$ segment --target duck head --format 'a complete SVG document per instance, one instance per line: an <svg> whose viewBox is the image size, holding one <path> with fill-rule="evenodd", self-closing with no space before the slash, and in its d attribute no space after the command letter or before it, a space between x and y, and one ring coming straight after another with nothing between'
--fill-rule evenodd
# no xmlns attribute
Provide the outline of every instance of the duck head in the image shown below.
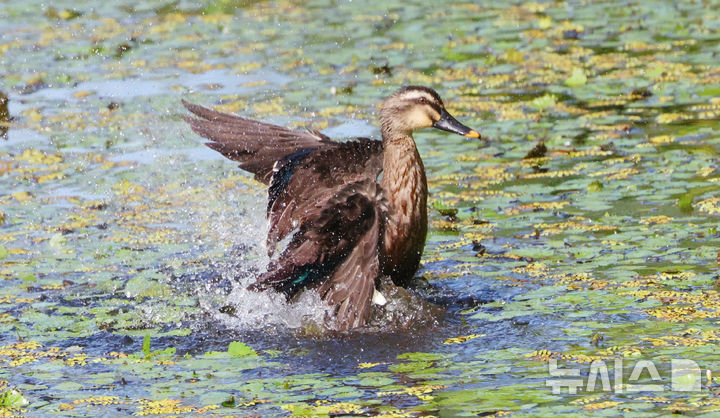
<svg viewBox="0 0 720 418"><path fill-rule="evenodd" d="M432 127L472 138L484 138L476 131L462 124L447 112L439 95L432 89L422 86L405 86L393 93L383 102L380 114L380 121L384 133L400 133L408 135L415 130Z"/></svg>

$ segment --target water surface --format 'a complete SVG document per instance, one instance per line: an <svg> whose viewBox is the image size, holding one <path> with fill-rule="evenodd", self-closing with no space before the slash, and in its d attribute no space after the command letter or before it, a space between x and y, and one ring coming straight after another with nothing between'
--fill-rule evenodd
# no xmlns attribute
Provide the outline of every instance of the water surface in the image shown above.
<svg viewBox="0 0 720 418"><path fill-rule="evenodd" d="M718 268L720 65L720 22L714 2L494 2L438 4L393 0L381 2L125 2L0 2L0 90L9 97L6 137L0 144L0 393L19 391L26 415L205 414L526 415L575 414L638 415L714 413L720 406L716 376L720 374ZM375 122L377 103L404 83L437 88L454 116L493 140L486 144L431 130L415 134L428 173L431 196L430 231L420 274L427 283L416 294L443 309L428 325L314 337L303 325L324 313L312 295L293 307L274 296L246 293L243 288L265 265L265 189L211 150L183 123L182 99L278 124L322 130L336 138L379 135ZM590 364L606 364L615 383L615 362L622 360L622 384L659 384L661 390L628 391L626 386L588 389ZM548 383L554 359L563 369L580 369L581 391L553 393ZM671 359L691 359L703 371L680 382L699 391L672 391ZM633 370L640 360L652 361L660 380L646 372L631 380ZM548 147L545 155L523 159L540 141Z"/></svg>

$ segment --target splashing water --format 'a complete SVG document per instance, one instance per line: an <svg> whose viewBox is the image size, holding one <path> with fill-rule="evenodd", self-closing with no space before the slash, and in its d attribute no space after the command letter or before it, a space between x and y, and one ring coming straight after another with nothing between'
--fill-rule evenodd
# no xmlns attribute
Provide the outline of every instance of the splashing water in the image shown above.
<svg viewBox="0 0 720 418"><path fill-rule="evenodd" d="M263 196L258 193L256 202L233 202L237 196L224 197L230 204L237 203L239 210L227 210L220 213L210 210L197 212L192 216L197 229L206 231L205 241L209 246L230 242L230 248L224 250L216 262L211 262L203 276L210 275L210 279L193 278L197 286L195 291L202 309L213 321L217 321L230 329L241 330L263 329L290 330L315 333L320 330L332 328L332 323L328 321L332 308L325 303L315 291L300 292L292 301L287 301L284 295L271 291L259 292L246 289L265 270L270 259L264 244L267 231L267 224L258 207ZM370 322L366 330L383 331L396 330L437 324L443 310L428 302L413 292L393 285L389 279L383 279L379 285L383 295L388 298L388 303L383 306L373 305Z"/></svg>
<svg viewBox="0 0 720 418"><path fill-rule="evenodd" d="M280 328L297 329L318 326L322 326L329 309L316 292L303 292L291 303L286 301L284 295L273 292L256 292L247 290L247 286L254 278L243 280L235 285L225 301L226 305L222 308L232 307L232 314L217 312L214 317L229 327L238 329L269 328Z"/></svg>
<svg viewBox="0 0 720 418"><path fill-rule="evenodd" d="M213 318L229 328L241 330L262 328L295 329L311 326L322 326L329 309L316 292L303 292L291 302L286 301L284 295L273 292L256 292L247 289L265 269L270 260L264 243L267 232L267 223L262 213L261 205L265 197L263 192L259 191L254 202L232 202L238 196L230 196L230 204L238 203L238 210L232 210L219 213L212 211L203 211L194 215L196 228L207 230L208 236L204 238L212 245L229 242L232 246L221 255L220 262L211 266L213 273L219 276L219 280L210 280L201 285L197 292L202 309Z"/></svg>

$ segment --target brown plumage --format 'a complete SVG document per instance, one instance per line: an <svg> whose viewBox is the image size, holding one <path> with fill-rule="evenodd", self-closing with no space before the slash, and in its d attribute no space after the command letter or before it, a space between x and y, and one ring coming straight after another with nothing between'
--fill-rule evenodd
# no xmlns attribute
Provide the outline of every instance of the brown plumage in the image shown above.
<svg viewBox="0 0 720 418"><path fill-rule="evenodd" d="M343 143L334 141L316 131L299 131L218 112L183 101L184 106L197 117L184 117L195 132L211 141L205 144L239 163L241 168L254 174L257 180L269 185L268 217L270 225L267 241L268 254L272 256L278 244L287 237L291 238L279 257L271 261L266 272L250 287L259 290L271 287L291 298L303 289L315 289L335 313L329 326L342 330L363 326L368 318L375 286L381 275L388 275L397 285L407 285L418 269L427 231L427 184L423 165L411 134L414 130L433 127L470 137L481 137L477 132L457 122L445 109L441 99L431 88L407 85L384 100L380 114L382 141L361 138Z"/></svg>

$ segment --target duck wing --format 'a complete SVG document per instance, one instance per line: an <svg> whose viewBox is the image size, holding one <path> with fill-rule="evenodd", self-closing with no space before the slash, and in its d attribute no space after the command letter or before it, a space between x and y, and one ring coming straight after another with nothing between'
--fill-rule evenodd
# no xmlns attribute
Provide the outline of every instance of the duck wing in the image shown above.
<svg viewBox="0 0 720 418"><path fill-rule="evenodd" d="M312 215L314 208L321 206L347 184L362 181L375 182L382 169L383 148L382 142L358 137L356 140L342 143L333 143L337 146L316 149L302 150L287 156L277 162L268 193L267 215L270 225L267 240L268 255L272 255L277 244Z"/></svg>
<svg viewBox="0 0 720 418"><path fill-rule="evenodd" d="M316 131L297 131L274 125L216 111L183 101L183 105L197 117L184 117L197 134L210 140L206 145L232 160L240 162L240 168L255 174L255 179L269 185L268 195L267 216L270 222L267 245L269 255L273 255L276 245L303 222L311 208L336 192L338 188L348 183L368 179L376 179L382 168L382 142L363 138L347 142L336 142Z"/></svg>
<svg viewBox="0 0 720 418"><path fill-rule="evenodd" d="M372 296L376 279L380 276L379 259L379 240L383 232L383 220L386 216L387 205L380 187L374 180L367 179L344 185L332 195L312 207L285 249L277 260L271 261L267 271L250 288L260 290L271 287L291 298L304 288L315 288L325 302L333 308L334 327L343 330L359 327L366 323L370 310Z"/></svg>
<svg viewBox="0 0 720 418"><path fill-rule="evenodd" d="M184 119L197 134L211 141L206 143L207 146L221 153L228 158L239 162L242 169L255 174L255 179L266 184L270 182L273 172L273 167L276 162L286 156L302 150L313 149L333 148L338 144L326 136L316 131L300 131L211 110L205 107L189 103L183 100L182 104L197 117L184 116Z"/></svg>

